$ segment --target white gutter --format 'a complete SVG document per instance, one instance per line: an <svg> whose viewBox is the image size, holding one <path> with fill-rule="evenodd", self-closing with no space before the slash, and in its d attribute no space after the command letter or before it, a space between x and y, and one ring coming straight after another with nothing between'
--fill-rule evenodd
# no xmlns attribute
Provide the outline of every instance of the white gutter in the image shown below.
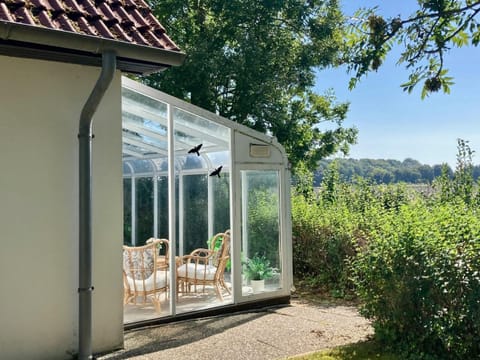
<svg viewBox="0 0 480 360"><path fill-rule="evenodd" d="M117 58L122 58L159 65L168 66L177 66L182 64L186 54L179 51L175 51L134 44L122 41L114 40L49 28L4 21L0 21L0 39L53 47L61 49L67 49L95 54L103 54L107 51L115 51Z"/></svg>

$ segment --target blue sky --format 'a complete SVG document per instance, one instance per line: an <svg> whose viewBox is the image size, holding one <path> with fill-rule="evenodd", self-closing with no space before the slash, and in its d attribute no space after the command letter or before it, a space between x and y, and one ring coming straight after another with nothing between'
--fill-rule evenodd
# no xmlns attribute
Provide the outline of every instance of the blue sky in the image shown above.
<svg viewBox="0 0 480 360"><path fill-rule="evenodd" d="M480 165L480 84L479 80L480 48L467 47L465 48L453 48L445 58L446 66L455 82L451 89L451 94L435 93L421 101L420 94L421 86L410 94L403 92L399 85L408 79L408 73L405 69L405 65L397 65L399 47L390 53L387 59L377 72L372 72L357 85L352 91L348 90L348 82L351 76L343 69L335 69L318 72L317 76L316 91L321 93L330 88L334 90L338 101L350 101L350 109L345 126L355 126L359 129L358 143L352 146L349 157L356 158L392 159L403 160L409 157L430 165L447 162L454 168L455 161L457 138L470 141L470 147L475 150L474 163ZM389 0L343 0L343 8L346 14L352 14L358 8L378 5L382 14L388 17L400 14L404 17L415 11L416 0L393 1Z"/></svg>

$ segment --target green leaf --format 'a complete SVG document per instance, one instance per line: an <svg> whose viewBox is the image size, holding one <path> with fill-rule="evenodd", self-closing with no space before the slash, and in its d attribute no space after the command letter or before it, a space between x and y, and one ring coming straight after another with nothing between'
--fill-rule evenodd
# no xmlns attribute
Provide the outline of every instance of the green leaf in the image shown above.
<svg viewBox="0 0 480 360"><path fill-rule="evenodd" d="M456 36L452 38L452 41L455 46L460 47L464 46L469 44L469 35L464 31L460 31Z"/></svg>

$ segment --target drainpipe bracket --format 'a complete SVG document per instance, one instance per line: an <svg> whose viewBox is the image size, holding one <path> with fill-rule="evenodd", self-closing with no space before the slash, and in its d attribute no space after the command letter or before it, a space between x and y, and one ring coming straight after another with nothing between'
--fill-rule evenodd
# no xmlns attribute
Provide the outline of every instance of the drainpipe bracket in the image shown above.
<svg viewBox="0 0 480 360"><path fill-rule="evenodd" d="M78 288L78 293L85 292L93 292L94 288L94 286L90 286L92 287L84 288Z"/></svg>
<svg viewBox="0 0 480 360"><path fill-rule="evenodd" d="M84 138L92 139L96 137L95 136L94 134L89 135L91 134L78 134L77 136L79 139Z"/></svg>

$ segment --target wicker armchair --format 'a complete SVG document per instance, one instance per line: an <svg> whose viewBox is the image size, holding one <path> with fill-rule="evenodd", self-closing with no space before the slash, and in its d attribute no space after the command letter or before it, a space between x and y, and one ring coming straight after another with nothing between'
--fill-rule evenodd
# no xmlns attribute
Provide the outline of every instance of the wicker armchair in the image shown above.
<svg viewBox="0 0 480 360"><path fill-rule="evenodd" d="M206 285L213 285L218 299L223 301L222 289L226 290L230 295L230 290L226 284L224 278L224 273L227 262L229 258L230 240L230 231L223 233L218 233L212 239L210 245L210 249L196 249L189 255L183 256L181 265L177 267L177 279L179 286L187 291L191 291L192 285L197 292L197 286L202 286L204 293ZM221 247L217 246L218 242L221 242Z"/></svg>
<svg viewBox="0 0 480 360"><path fill-rule="evenodd" d="M124 305L129 304L145 304L150 300L153 304L157 312L161 313L160 302L160 296L162 292L167 293L169 282L168 264L166 267L164 261L159 261L159 255L160 251L164 254L163 259L168 258L169 241L165 239L155 239L151 238L144 246L135 247L123 246L123 270L124 292Z"/></svg>

